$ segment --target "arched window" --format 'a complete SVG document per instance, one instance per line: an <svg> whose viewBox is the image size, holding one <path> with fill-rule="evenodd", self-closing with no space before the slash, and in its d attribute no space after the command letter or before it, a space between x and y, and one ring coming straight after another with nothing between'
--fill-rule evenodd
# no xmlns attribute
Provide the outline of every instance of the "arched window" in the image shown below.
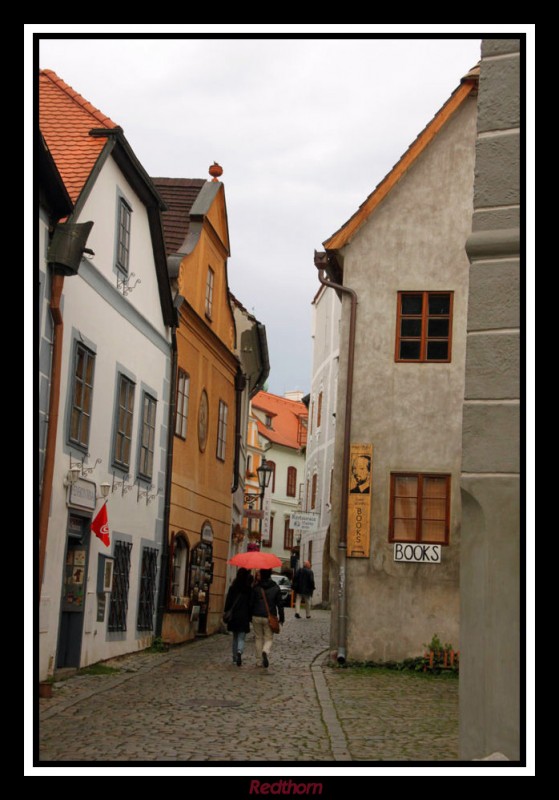
<svg viewBox="0 0 559 800"><path fill-rule="evenodd" d="M171 607L179 607L184 608L184 599L188 592L189 543L184 530L173 534L171 542L170 563L170 598L169 602Z"/></svg>

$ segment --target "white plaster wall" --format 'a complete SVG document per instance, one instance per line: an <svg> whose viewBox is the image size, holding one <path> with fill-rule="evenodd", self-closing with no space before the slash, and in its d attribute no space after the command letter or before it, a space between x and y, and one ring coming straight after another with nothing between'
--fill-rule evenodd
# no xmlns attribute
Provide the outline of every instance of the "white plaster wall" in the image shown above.
<svg viewBox="0 0 559 800"><path fill-rule="evenodd" d="M333 289L323 288L313 303L313 352L311 398L314 418L307 444L305 471L305 486L311 486L313 473L317 472L318 478L317 508L313 510L320 515L317 531L302 534L301 545L301 561L308 559L310 542L312 542L312 566L315 577L316 590L313 596L313 604L323 603L323 572L328 570L328 564L323 564L325 542L331 519L330 478L334 462L334 450L336 430L336 403L339 357L339 329L341 314L341 303ZM316 428L317 399L322 390L323 396L320 428ZM306 500L305 509L310 511L310 496Z"/></svg>
<svg viewBox="0 0 559 800"><path fill-rule="evenodd" d="M129 484L134 482L137 472L143 388L154 392L157 400L154 461L151 495L160 489L158 497L147 505L145 497L138 500L138 486L123 496L119 489L109 496L108 511L111 545L108 549L92 533L90 543L84 630L82 638L82 666L149 645L150 636L136 630L142 541L161 550L166 439L169 394L169 334L163 325L146 214L139 202L134 198L135 214L132 237L145 280L141 283L146 295L136 295L135 306L141 307L142 317L131 322L123 312L122 298L117 296L112 273L116 198L114 163L108 162L78 221L92 219L95 223L88 244L95 252L95 257L77 276L65 279L63 297L64 324L60 408L40 621L40 677L44 678L54 668L60 615L61 586L68 516L67 491L62 484L69 468L70 453L67 443L69 395L73 368L75 332L94 344L96 351L88 465L92 466L98 458L103 460L87 478L96 482L98 496L100 482L113 482L111 465L116 383L119 363L136 379ZM98 554L111 555L119 534L128 535L133 542L129 585L127 631L117 642L114 634L107 634L108 602L103 623L97 623L96 593ZM109 285L101 280L98 290L91 286L91 277L100 273L109 279ZM74 449L72 461L81 460L81 453ZM99 499L94 515L102 506Z"/></svg>
<svg viewBox="0 0 559 800"><path fill-rule="evenodd" d="M266 552L272 552L282 559L289 559L292 551L284 549L284 524L285 516L300 509L298 498L298 488L303 479L305 462L302 454L293 449L272 444L270 448L266 449L266 459L275 462L276 468L275 490L271 496L271 511L274 515L274 526L272 548L266 548ZM288 497L286 492L287 486L287 469L291 466L297 469L296 497ZM263 439L264 448L268 446L267 440Z"/></svg>
<svg viewBox="0 0 559 800"><path fill-rule="evenodd" d="M95 253L92 260L98 270L116 287L117 281L115 266L119 190L132 209L131 224L129 272L136 275L129 280L132 287L139 278L141 282L127 296L127 301L158 327L161 333L165 332L162 317L147 211L141 200L127 181L113 159L109 157L103 166L92 191L86 201L80 215L80 222L90 220L95 221L88 240L88 245Z"/></svg>

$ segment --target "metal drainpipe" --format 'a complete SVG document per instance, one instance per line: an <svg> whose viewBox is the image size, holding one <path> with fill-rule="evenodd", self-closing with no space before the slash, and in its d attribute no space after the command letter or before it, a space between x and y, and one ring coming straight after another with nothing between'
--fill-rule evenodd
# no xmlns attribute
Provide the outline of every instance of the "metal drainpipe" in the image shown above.
<svg viewBox="0 0 559 800"><path fill-rule="evenodd" d="M177 368L178 360L176 331L177 327L173 326L171 330L171 372L167 446L166 463L165 498L161 560L158 603L155 626L155 637L161 637L167 594L169 571L168 563L169 557L169 529L172 483L172 475L176 402ZM178 317L175 323L178 327Z"/></svg>
<svg viewBox="0 0 559 800"><path fill-rule="evenodd" d="M64 282L64 275L53 270L51 284L50 310L53 321L52 355L47 437L45 451L45 459L39 513L39 597L41 593L46 552L49 517L53 483L56 439L58 423L60 392L61 370L63 335L63 320L60 307L60 303Z"/></svg>
<svg viewBox="0 0 559 800"><path fill-rule="evenodd" d="M315 252L314 262L319 272L319 280L324 286L338 290L348 295L351 301L350 312L346 397L344 427L344 441L341 490L341 515L338 548L339 553L338 620L338 637L337 658L338 664L346 664L346 580L347 530L347 511L348 505L347 490L349 483L349 460L350 448L353 383L357 296L355 291L344 286L333 282L323 277L324 263L327 257L325 253L319 253Z"/></svg>

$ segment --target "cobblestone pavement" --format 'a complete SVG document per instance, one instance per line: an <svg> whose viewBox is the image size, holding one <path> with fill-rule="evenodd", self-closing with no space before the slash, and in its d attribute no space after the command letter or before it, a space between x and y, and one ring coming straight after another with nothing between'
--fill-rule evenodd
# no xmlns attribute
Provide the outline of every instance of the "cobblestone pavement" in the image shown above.
<svg viewBox="0 0 559 800"><path fill-rule="evenodd" d="M314 609L311 620L296 620L288 608L284 628L274 641L268 670L256 665L253 634L248 635L242 668L231 662L231 637L220 634L180 646L165 653L137 653L105 663L120 670L112 675L76 675L55 684L52 698L39 700L39 763L58 762L267 762L336 762L404 760L441 761L458 758L458 681L428 680L402 673L365 675L361 671L328 666L327 659L330 613Z"/></svg>

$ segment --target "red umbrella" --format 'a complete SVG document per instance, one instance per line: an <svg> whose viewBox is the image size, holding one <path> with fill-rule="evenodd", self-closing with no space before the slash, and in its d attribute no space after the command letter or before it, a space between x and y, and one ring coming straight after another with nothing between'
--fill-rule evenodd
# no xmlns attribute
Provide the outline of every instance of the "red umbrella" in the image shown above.
<svg viewBox="0 0 559 800"><path fill-rule="evenodd" d="M236 554L227 562L232 565L249 569L270 569L281 566L282 562L275 554L258 551L246 552Z"/></svg>

